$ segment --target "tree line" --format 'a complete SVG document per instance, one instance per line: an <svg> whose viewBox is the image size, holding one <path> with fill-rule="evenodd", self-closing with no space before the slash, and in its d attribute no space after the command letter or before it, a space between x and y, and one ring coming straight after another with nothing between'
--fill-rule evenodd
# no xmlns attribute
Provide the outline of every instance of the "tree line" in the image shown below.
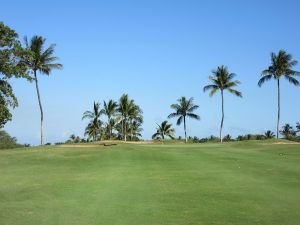
<svg viewBox="0 0 300 225"><path fill-rule="evenodd" d="M40 144L44 144L43 124L44 116L38 79L38 74L50 75L53 69L62 69L63 65L57 61L60 59L54 55L55 49L55 43L45 47L46 39L40 36L34 36L29 40L25 36L23 45L20 40L17 33L0 21L0 128L3 128L6 123L12 119L11 110L19 105L10 82L10 78L22 78L35 83L35 85L40 113ZM141 109L126 93L120 97L118 102L111 100L107 102L103 101L103 108L100 107L101 103L95 102L91 111L86 111L83 115L83 119L90 119L85 131L85 135L91 140L116 139L127 141L128 140L137 140L141 137L143 118ZM261 72L261 77L258 82L259 88L267 81L272 79L276 81L277 89L277 106L276 137L278 140L280 134L281 92L280 88L281 82L281 78L285 78L288 82L295 86L299 86L299 82L296 78L300 73L292 68L299 63L290 54L281 49L278 53L271 53L271 62L269 66ZM226 66L223 65L216 68L208 78L210 83L203 88L204 93L209 91L209 96L213 96L220 91L221 103L221 118L219 134L219 141L223 141L223 132L225 108L224 93L226 91L238 97L242 97L242 93L235 88L242 82L235 79L236 74L230 72ZM177 125L183 125L186 143L188 141L186 125L186 121L188 118L200 120L200 116L193 112L200 107L193 103L193 98L181 97L176 103L171 105L172 112L167 119L177 118ZM162 139L174 136L175 131L166 120L159 124L152 138L162 137ZM106 123L99 119L102 114L107 116Z"/></svg>

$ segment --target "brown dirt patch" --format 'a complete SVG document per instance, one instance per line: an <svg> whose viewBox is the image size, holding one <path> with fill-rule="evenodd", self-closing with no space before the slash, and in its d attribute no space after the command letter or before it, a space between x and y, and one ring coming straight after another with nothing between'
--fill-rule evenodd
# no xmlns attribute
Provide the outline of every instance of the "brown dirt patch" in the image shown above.
<svg viewBox="0 0 300 225"><path fill-rule="evenodd" d="M284 145L289 144L287 145L292 144L300 144L297 142L291 142L293 141L289 142L285 142L277 141L279 142L275 142L274 144L279 145Z"/></svg>
<svg viewBox="0 0 300 225"><path fill-rule="evenodd" d="M69 144L65 145L61 145L58 147L67 148L94 148L105 147L102 145L72 145Z"/></svg>

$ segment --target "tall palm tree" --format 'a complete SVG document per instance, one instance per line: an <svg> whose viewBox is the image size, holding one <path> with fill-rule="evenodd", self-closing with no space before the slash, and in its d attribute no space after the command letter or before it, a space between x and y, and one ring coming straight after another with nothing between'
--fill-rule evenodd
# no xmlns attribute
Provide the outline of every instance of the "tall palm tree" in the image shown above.
<svg viewBox="0 0 300 225"><path fill-rule="evenodd" d="M175 110L175 112L170 114L168 117L169 118L179 117L177 121L177 125L181 125L182 121L184 123L185 141L187 142L186 122L186 117L198 120L200 120L200 116L196 114L195 114L192 112L199 108L199 106L198 105L194 105L193 100L193 98L191 98L187 100L186 97L182 97L176 101L178 101L178 103L174 104L171 105L171 108Z"/></svg>
<svg viewBox="0 0 300 225"><path fill-rule="evenodd" d="M222 107L222 116L220 128L220 139L221 143L223 141L222 134L224 119L224 91L227 90L231 93L239 97L243 97L241 92L234 89L240 82L239 80L233 80L236 75L233 73L229 72L227 67L222 65L217 68L217 69L212 71L212 75L209 76L209 79L212 83L204 87L204 92L209 91L210 91L209 96L211 97L218 91L222 92L221 93Z"/></svg>
<svg viewBox="0 0 300 225"><path fill-rule="evenodd" d="M133 107L135 107L134 101L129 99L128 94L123 94L120 98L119 100L118 109L117 109L121 116L122 134L122 136L125 142L127 141L128 124L128 120L127 122L130 113Z"/></svg>
<svg viewBox="0 0 300 225"><path fill-rule="evenodd" d="M274 132L273 132L270 130L269 130L264 133L264 137L267 139L271 139L275 137Z"/></svg>
<svg viewBox="0 0 300 225"><path fill-rule="evenodd" d="M271 53L271 65L266 69L262 71L261 77L258 83L259 88L260 87L267 81L268 81L273 78L277 81L277 99L278 103L277 122L277 136L276 134L277 139L279 138L279 134L280 112L280 78L282 77L286 78L289 82L296 86L299 86L299 81L294 77L299 75L299 72L291 69L298 63L296 60L293 60L292 55L283 50L280 50L277 55L275 53Z"/></svg>
<svg viewBox="0 0 300 225"><path fill-rule="evenodd" d="M102 115L102 111L100 108L100 103L96 102L94 102L93 107L93 111L88 111L84 112L82 119L90 119L90 123L88 125L86 129L86 135L92 136L94 141L96 141L97 136L101 133L101 127L102 123L100 119L101 113Z"/></svg>
<svg viewBox="0 0 300 225"><path fill-rule="evenodd" d="M44 50L44 47L46 39L40 36L33 36L29 43L26 36L25 39L26 48L31 51L31 53L32 57L26 61L29 67L33 72L36 88L41 117L40 134L41 141L40 139L41 146L43 143L43 118L44 116L43 111L40 94L37 76L37 72L40 72L41 74L50 75L51 71L54 69L62 69L63 65L55 62L58 60L58 57L54 56L54 52L55 44L51 44L49 47Z"/></svg>
<svg viewBox="0 0 300 225"><path fill-rule="evenodd" d="M158 137L160 137L164 140L166 135L167 136L174 140L174 136L175 130L176 129L172 128L172 124L168 124L168 121L164 121L160 124L162 125L157 124L157 130L155 134L153 134L152 139L154 139Z"/></svg>
<svg viewBox="0 0 300 225"><path fill-rule="evenodd" d="M112 137L112 133L113 127L110 126L113 124L112 117L116 114L118 105L117 104L115 101L111 100L109 100L107 104L104 100L104 108L102 109L102 113L106 115L108 119L107 126L108 124L109 134L109 139L113 138Z"/></svg>

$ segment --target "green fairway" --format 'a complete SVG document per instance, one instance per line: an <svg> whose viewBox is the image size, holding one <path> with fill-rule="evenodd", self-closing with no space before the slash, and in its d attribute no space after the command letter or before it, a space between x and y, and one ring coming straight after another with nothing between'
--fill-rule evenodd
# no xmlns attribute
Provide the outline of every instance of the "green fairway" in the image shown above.
<svg viewBox="0 0 300 225"><path fill-rule="evenodd" d="M120 144L116 146L100 147L62 147L58 146L52 147L33 148L22 150L0 150L0 225L6 225L104 225L172 225L199 224L208 225L212 224L225 225L298 225L300 220L300 144L275 144L271 142L259 142L254 141L217 144L150 144L146 145Z"/></svg>

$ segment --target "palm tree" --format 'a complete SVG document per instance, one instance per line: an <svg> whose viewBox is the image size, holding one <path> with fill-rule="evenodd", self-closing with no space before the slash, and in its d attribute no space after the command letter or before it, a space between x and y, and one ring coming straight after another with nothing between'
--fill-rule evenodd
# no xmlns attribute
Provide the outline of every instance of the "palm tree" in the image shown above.
<svg viewBox="0 0 300 225"><path fill-rule="evenodd" d="M297 131L295 132L300 132L300 123L298 122L297 121L296 127Z"/></svg>
<svg viewBox="0 0 300 225"><path fill-rule="evenodd" d="M226 142L227 140L227 142L232 141L232 136L229 134L228 134L224 136L223 140Z"/></svg>
<svg viewBox="0 0 300 225"><path fill-rule="evenodd" d="M130 105L129 101L128 94L123 94L120 98L119 100L118 109L117 109L121 116L121 129L122 129L121 133L122 138L126 141L125 128L124 123L125 125L126 121L125 117L126 117L128 113L129 103Z"/></svg>
<svg viewBox="0 0 300 225"><path fill-rule="evenodd" d="M154 139L158 137L160 137L164 140L166 135L167 136L171 138L171 139L175 139L174 138L175 129L172 128L172 124L168 124L168 121L164 121L160 124L162 125L157 124L158 127L156 132L157 133L153 134L152 139Z"/></svg>
<svg viewBox="0 0 300 225"><path fill-rule="evenodd" d="M101 127L102 123L100 119L101 113L102 115L102 111L100 108L100 103L94 102L93 109L93 111L88 111L84 112L82 119L82 120L88 118L86 119L90 119L90 123L88 125L86 129L86 135L93 137L93 140L96 141L96 137L101 133Z"/></svg>
<svg viewBox="0 0 300 225"><path fill-rule="evenodd" d="M187 101L186 97L182 97L176 101L178 101L178 103L177 104L173 104L172 103L171 108L175 110L175 112L170 114L168 117L169 118L179 117L177 121L177 125L181 125L182 121L184 123L185 141L187 142L186 122L186 117L192 118L193 119L200 120L200 117L196 114L195 114L192 112L199 108L199 106L193 104L193 98L191 98L188 100Z"/></svg>
<svg viewBox="0 0 300 225"><path fill-rule="evenodd" d="M275 137L274 131L273 133L271 130L269 130L264 133L264 137L267 139L271 139Z"/></svg>
<svg viewBox="0 0 300 225"><path fill-rule="evenodd" d="M281 128L283 129L279 132L287 139L291 137L294 137L296 134L295 130L294 132L292 125L291 127L290 124L286 124Z"/></svg>
<svg viewBox="0 0 300 225"><path fill-rule="evenodd" d="M115 118L111 118L107 123L106 126L105 131L106 129L106 138L107 136L110 140L112 139L114 135L113 131L116 127L117 123L118 124L116 119Z"/></svg>
<svg viewBox="0 0 300 225"><path fill-rule="evenodd" d="M142 113L143 113L140 107L137 105L132 101L129 108L128 117L128 125L130 129L130 133L131 141L133 140L134 135L134 131L138 129L137 128L141 126L143 122L143 118ZM141 128L140 133L142 130Z"/></svg>
<svg viewBox="0 0 300 225"><path fill-rule="evenodd" d="M104 108L102 109L102 113L106 115L108 118L108 122L107 122L109 133L109 139L113 138L112 137L112 133L113 127L111 125L113 124L112 117L116 114L118 105L117 104L115 101L111 100L109 100L107 104L104 100Z"/></svg>
<svg viewBox="0 0 300 225"><path fill-rule="evenodd" d="M76 138L75 134L71 134L73 135L70 135L70 138L71 142L74 142Z"/></svg>
<svg viewBox="0 0 300 225"><path fill-rule="evenodd" d="M84 135L90 137L88 138L92 138L94 142L97 141L98 138L101 133L101 121L99 120L98 120L95 119L91 120L89 124L87 126L85 130L85 131Z"/></svg>
<svg viewBox="0 0 300 225"><path fill-rule="evenodd" d="M134 120L130 125L130 129L129 127L128 132L130 132L130 140L133 141L137 141L140 139L138 138L142 136L141 132L144 130L141 128L142 123L138 122L140 121Z"/></svg>
<svg viewBox="0 0 300 225"><path fill-rule="evenodd" d="M54 52L55 44L51 44L46 50L44 50L44 46L46 39L40 36L33 36L29 44L26 36L25 39L26 48L31 51L31 53L32 57L26 61L30 69L33 71L37 94L41 117L40 136L41 140L40 142L42 146L43 144L43 116L44 118L39 88L37 76L37 71L38 71L42 74L50 75L52 69L62 69L63 65L55 62L58 60L58 57L54 56Z"/></svg>
<svg viewBox="0 0 300 225"><path fill-rule="evenodd" d="M93 107L93 111L85 111L83 115L82 120L87 118L92 120L96 119L94 120L99 120L102 113L102 110L100 108L100 103L96 102L94 102Z"/></svg>
<svg viewBox="0 0 300 225"><path fill-rule="evenodd" d="M275 53L271 53L271 65L266 69L262 71L262 76L258 83L259 88L260 87L267 81L268 81L273 78L277 81L277 99L278 103L277 122L277 136L276 134L277 139L279 138L279 134L280 112L280 79L281 77L285 77L289 82L296 86L299 86L299 81L294 77L300 74L299 73L299 72L291 69L298 63L297 61L292 59L292 55L281 49L277 55Z"/></svg>
<svg viewBox="0 0 300 225"><path fill-rule="evenodd" d="M134 100L130 100L128 96L128 94L123 94L119 100L118 109L117 109L121 116L122 135L123 138L125 142L127 141L128 123L128 121L127 121L130 116L130 114L134 111L136 106L134 102Z"/></svg>
<svg viewBox="0 0 300 225"><path fill-rule="evenodd" d="M227 67L222 65L215 70L212 71L213 75L209 76L209 79L212 83L204 87L204 92L209 91L210 91L209 96L211 97L218 91L222 92L221 93L222 107L222 116L220 130L220 139L221 143L223 141L222 137L222 133L224 120L224 91L227 90L231 93L239 97L243 97L241 92L234 89L240 82L239 80L233 80L236 75L237 74L231 73L228 71Z"/></svg>

